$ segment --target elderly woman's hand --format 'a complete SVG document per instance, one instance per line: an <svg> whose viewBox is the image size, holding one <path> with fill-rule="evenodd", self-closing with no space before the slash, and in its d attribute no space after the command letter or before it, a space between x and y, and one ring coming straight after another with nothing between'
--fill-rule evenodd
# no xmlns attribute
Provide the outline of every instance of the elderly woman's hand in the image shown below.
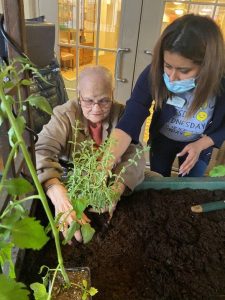
<svg viewBox="0 0 225 300"><path fill-rule="evenodd" d="M60 230L65 238L66 238L68 229L71 225L74 220L75 220L81 224L81 225L86 223L90 221L86 215L84 213L82 219L78 221L76 218L76 214L73 208L67 195L67 190L59 181L55 183L51 183L51 187L47 190L47 194L50 199L55 207L55 213L56 217L59 214L63 214L59 222L63 220L63 223L60 224ZM82 236L80 230L77 230L74 235L75 239L80 242L82 242Z"/></svg>

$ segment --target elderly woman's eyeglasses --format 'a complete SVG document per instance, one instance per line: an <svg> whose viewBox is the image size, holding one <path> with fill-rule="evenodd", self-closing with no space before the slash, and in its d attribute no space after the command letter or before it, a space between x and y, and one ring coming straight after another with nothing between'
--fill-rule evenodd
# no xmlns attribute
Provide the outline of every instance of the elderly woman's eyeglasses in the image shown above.
<svg viewBox="0 0 225 300"><path fill-rule="evenodd" d="M95 104L96 105L97 105L101 108L108 108L112 102L113 101L109 98L104 98L97 101L95 101L92 99L84 99L81 95L80 93L80 100L82 104L83 107L88 108L93 108Z"/></svg>

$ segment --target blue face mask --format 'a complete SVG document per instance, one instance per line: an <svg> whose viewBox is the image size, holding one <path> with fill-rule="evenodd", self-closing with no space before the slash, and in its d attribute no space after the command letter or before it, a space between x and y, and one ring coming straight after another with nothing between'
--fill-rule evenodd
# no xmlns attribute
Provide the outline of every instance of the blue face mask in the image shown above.
<svg viewBox="0 0 225 300"><path fill-rule="evenodd" d="M195 78L192 78L183 80L179 80L170 82L168 75L165 73L164 72L163 76L165 84L168 90L173 93L177 94L185 92L190 90L196 87L195 80Z"/></svg>

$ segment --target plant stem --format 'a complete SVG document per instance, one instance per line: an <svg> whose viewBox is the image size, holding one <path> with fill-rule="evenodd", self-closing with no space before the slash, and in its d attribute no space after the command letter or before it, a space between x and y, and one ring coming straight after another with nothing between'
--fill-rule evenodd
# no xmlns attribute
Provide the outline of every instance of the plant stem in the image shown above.
<svg viewBox="0 0 225 300"><path fill-rule="evenodd" d="M9 211L11 211L12 208L29 200L38 199L40 200L40 196L38 195L34 195L27 197L20 200L16 200L15 202L11 202L8 206L4 211L0 217L0 219L2 219L6 216L4 215L7 215Z"/></svg>
<svg viewBox="0 0 225 300"><path fill-rule="evenodd" d="M51 297L52 291L56 277L58 271L60 267L59 264L56 269L54 271L54 275L53 275L51 287L49 291L47 300L51 300ZM48 270L51 271L51 269Z"/></svg>
<svg viewBox="0 0 225 300"><path fill-rule="evenodd" d="M19 143L17 141L11 150L6 162L6 163L4 167L4 171L2 175L2 178L0 184L0 195L1 193L1 192L4 186L4 180L6 179L11 162L14 156L16 150Z"/></svg>
<svg viewBox="0 0 225 300"><path fill-rule="evenodd" d="M20 132L17 127L17 125L15 117L14 117L10 107L9 106L6 99L2 88L0 86L0 97L4 105L5 111L12 127L16 135L18 143L19 143L26 162L34 183L39 195L40 195L40 199L50 224L54 237L56 247L57 255L58 262L64 279L67 285L68 283L69 285L69 279L64 267L63 261L60 244L59 238L59 234L57 229L50 209L45 194L36 174L36 170L31 159L30 155L28 151L21 133Z"/></svg>
<svg viewBox="0 0 225 300"><path fill-rule="evenodd" d="M18 200L12 204L14 205L12 206L15 206L24 202L29 201L27 200L39 199L40 201L40 195L33 195L29 196L20 200Z"/></svg>
<svg viewBox="0 0 225 300"><path fill-rule="evenodd" d="M11 227L6 225L0 224L0 228L9 229L10 231Z"/></svg>

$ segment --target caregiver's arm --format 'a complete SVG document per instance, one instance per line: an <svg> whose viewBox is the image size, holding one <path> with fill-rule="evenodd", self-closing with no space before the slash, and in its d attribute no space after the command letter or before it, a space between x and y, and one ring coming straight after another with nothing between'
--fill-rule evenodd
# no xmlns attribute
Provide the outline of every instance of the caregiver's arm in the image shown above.
<svg viewBox="0 0 225 300"><path fill-rule="evenodd" d="M149 109L151 105L152 101L152 97L150 91L151 89L149 80L150 66L147 66L138 78L130 98L126 104L125 110L115 129L112 130L111 137L115 140L115 144L111 147L111 151L115 158L111 163L111 167L118 162L120 158L125 152L130 145L131 141L135 144L139 144L139 137L143 123L149 114Z"/></svg>
<svg viewBox="0 0 225 300"><path fill-rule="evenodd" d="M118 128L114 128L110 136L115 143L114 142L111 146L110 150L114 157L114 159L109 167L111 169L115 163L117 163L120 159L120 158L125 152L129 146L131 142L132 139L131 138L126 132Z"/></svg>

